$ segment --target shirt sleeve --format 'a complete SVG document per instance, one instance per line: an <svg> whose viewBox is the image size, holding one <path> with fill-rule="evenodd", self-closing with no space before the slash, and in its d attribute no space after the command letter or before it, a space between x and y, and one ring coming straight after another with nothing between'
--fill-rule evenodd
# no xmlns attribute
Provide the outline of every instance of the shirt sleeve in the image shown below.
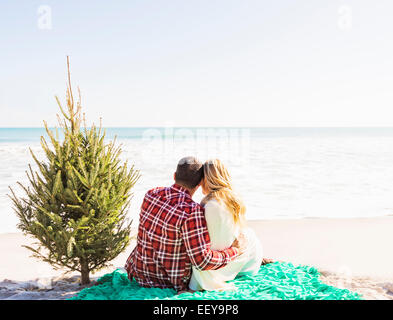
<svg viewBox="0 0 393 320"><path fill-rule="evenodd" d="M210 248L210 239L204 214L203 208L197 207L186 220L181 228L182 235L185 245L187 253L190 258L192 265L198 270L211 270L218 269L226 265L240 254L237 249L232 247L221 251L215 251Z"/></svg>

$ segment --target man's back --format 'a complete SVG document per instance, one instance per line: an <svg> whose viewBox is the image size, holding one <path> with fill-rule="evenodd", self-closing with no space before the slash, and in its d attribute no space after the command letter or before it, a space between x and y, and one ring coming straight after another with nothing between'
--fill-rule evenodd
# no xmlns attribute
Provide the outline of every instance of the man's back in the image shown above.
<svg viewBox="0 0 393 320"><path fill-rule="evenodd" d="M128 259L125 267L130 277L134 277L140 285L148 287L174 288L179 291L187 289L191 273L191 264L200 270L217 269L224 265L234 258L237 254L236 250L231 248L224 251L210 251L210 240L202 207L193 201L187 189L175 183L172 187L152 189L146 193L141 209L139 221L137 244L135 248Z"/></svg>

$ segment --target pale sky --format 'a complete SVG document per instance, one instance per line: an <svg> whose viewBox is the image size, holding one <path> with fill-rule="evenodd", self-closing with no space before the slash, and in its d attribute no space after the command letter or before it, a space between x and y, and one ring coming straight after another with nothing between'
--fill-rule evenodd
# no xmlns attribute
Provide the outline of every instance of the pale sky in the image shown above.
<svg viewBox="0 0 393 320"><path fill-rule="evenodd" d="M166 0L69 1L1 0L0 5L0 127L40 127L44 119L55 125L55 115L58 111L54 98L57 93L63 100L66 81L66 54L71 56L73 83L80 86L83 97L83 107L88 119L94 122L102 116L104 126L301 126L393 126L393 0L253 0ZM48 19L47 8L41 5L49 6L52 15Z"/></svg>

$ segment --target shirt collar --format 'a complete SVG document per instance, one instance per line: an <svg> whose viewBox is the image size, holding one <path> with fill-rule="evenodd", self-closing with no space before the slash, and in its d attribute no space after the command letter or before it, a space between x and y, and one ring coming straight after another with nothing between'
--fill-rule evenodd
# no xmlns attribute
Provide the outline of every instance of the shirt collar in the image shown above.
<svg viewBox="0 0 393 320"><path fill-rule="evenodd" d="M183 193L184 193L190 197L191 197L191 195L189 191L189 190L184 187L180 185L175 183L176 184L173 184L171 188L175 190L176 191Z"/></svg>

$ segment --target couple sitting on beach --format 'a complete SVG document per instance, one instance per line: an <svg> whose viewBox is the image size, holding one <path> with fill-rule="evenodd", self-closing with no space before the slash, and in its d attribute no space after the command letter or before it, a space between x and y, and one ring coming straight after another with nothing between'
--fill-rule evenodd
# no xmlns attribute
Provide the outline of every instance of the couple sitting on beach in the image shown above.
<svg viewBox="0 0 393 320"><path fill-rule="evenodd" d="M141 208L136 246L127 260L125 267L130 280L135 279L141 286L148 287L173 288L180 292L190 290L227 290L233 288L227 281L232 280L239 274L256 274L261 264L272 262L262 258L262 250L261 245L254 232L245 225L245 208L241 200L233 191L228 171L219 160L211 160L203 164L193 157L184 157L178 164L174 177L175 183L170 187L161 187L150 190L146 193ZM192 196L200 186L205 196L200 205L193 201Z"/></svg>

